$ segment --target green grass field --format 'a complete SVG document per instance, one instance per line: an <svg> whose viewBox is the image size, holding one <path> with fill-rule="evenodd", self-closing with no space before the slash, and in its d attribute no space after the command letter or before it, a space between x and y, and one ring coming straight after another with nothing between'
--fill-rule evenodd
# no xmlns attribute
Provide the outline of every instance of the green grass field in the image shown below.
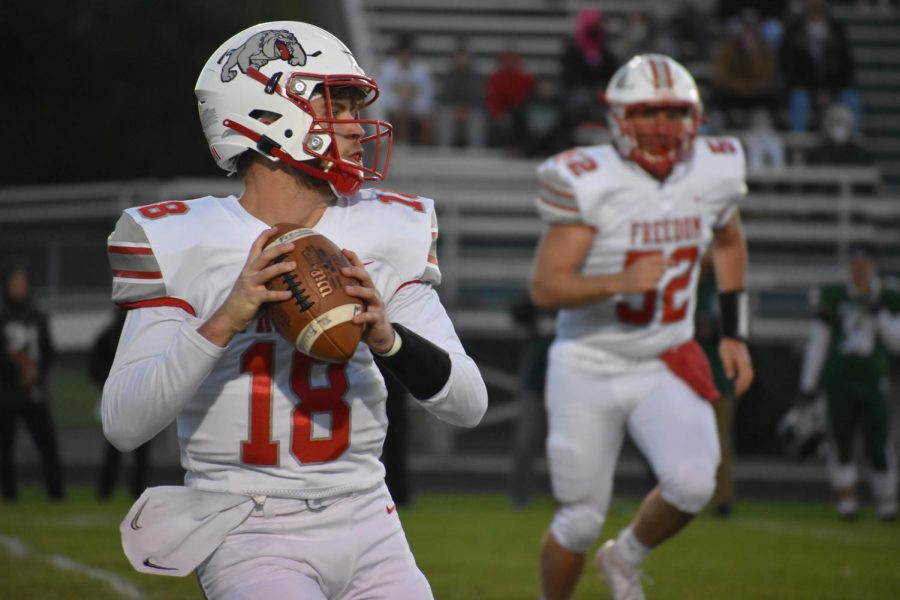
<svg viewBox="0 0 900 600"><path fill-rule="evenodd" d="M900 523L880 523L868 509L856 523L838 522L828 504L739 502L735 515L726 520L703 515L682 534L650 556L645 571L652 580L644 585L650 599L816 599L900 599ZM172 600L202 597L194 577L183 579L142 575L132 571L120 550L117 527L131 500L120 494L108 503L97 503L88 487L74 487L65 503L48 503L38 489L28 487L18 504L0 504L0 599L104 599L137 597ZM423 493L401 515L417 560L428 577L438 600L535 600L538 596L536 557L539 542L554 507L549 498L540 498L525 510L511 510L506 498L498 494ZM583 600L609 598L605 585L589 566L575 596ZM636 508L637 499L625 499L614 502L605 534L617 532Z"/></svg>

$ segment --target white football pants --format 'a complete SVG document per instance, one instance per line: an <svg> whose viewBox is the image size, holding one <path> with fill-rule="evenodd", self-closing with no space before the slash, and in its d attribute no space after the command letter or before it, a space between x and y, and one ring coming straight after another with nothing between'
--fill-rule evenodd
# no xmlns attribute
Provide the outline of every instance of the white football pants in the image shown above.
<svg viewBox="0 0 900 600"><path fill-rule="evenodd" d="M657 370L611 375L591 374L559 360L554 361L551 353L546 386L548 422L547 455L553 492L560 505L551 524L551 533L561 545L574 552L586 552L599 536L612 495L614 473L626 431L649 462L661 487L663 498L682 512L699 513L715 491L715 471L721 457L713 407L664 366Z"/></svg>
<svg viewBox="0 0 900 600"><path fill-rule="evenodd" d="M255 511L240 525L231 531L223 543L197 570L203 591L210 600L258 600L262 598L301 600L403 599L432 600L433 596L428 582L416 564L403 531L396 509L385 485L375 490L309 508L305 501L269 498L262 510Z"/></svg>

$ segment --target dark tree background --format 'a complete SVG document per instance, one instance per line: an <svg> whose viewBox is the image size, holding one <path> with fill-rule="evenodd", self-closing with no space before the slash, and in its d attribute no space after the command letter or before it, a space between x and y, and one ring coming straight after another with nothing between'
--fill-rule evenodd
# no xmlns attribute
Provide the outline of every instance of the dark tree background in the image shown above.
<svg viewBox="0 0 900 600"><path fill-rule="evenodd" d="M36 2L0 0L0 38L5 49L5 82L0 92L4 156L0 163L0 185L26 184L176 176L214 176L220 173L210 157L199 122L193 88L200 69L212 52L233 34L255 23L273 20L312 20L318 10L310 10L313 3L296 0L270 0L263 2L214 2L210 0L87 0Z"/></svg>

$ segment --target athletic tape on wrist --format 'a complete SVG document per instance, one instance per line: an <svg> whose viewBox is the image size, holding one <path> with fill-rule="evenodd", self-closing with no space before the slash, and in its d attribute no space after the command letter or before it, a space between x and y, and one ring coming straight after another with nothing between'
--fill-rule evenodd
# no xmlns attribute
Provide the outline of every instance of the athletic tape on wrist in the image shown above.
<svg viewBox="0 0 900 600"><path fill-rule="evenodd" d="M394 334L394 338L391 346L386 352L382 353L377 352L372 350L373 355L380 357L385 358L393 356L398 353L402 345L402 339L395 329Z"/></svg>

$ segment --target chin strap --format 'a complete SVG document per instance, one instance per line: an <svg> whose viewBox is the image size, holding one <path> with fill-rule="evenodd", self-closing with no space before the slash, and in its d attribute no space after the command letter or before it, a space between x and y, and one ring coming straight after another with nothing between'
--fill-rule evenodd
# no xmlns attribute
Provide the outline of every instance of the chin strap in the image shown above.
<svg viewBox="0 0 900 600"><path fill-rule="evenodd" d="M262 153L284 162L292 167L313 177L327 181L338 195L346 195L353 194L361 188L364 178L361 170L337 162L333 162L333 167L327 171L312 166L303 161L298 161L283 150L279 144L270 138L231 120L227 119L222 123L226 127L232 129L256 143L258 150Z"/></svg>

